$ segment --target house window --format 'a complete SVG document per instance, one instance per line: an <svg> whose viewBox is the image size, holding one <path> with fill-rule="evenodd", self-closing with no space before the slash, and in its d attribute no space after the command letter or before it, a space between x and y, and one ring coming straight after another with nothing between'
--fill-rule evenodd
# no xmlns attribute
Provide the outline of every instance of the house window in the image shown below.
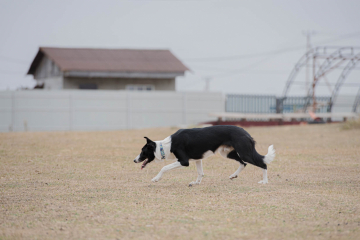
<svg viewBox="0 0 360 240"><path fill-rule="evenodd" d="M79 84L79 89L98 89L97 84L87 83L83 83L85 84Z"/></svg>
<svg viewBox="0 0 360 240"><path fill-rule="evenodd" d="M131 85L126 85L126 90L135 91L150 91L155 90L155 87L152 85L144 85L138 84L135 84Z"/></svg>

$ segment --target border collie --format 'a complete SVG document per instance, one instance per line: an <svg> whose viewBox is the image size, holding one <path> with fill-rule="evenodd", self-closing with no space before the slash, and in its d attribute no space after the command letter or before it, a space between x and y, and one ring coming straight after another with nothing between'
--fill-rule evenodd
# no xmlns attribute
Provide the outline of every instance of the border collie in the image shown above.
<svg viewBox="0 0 360 240"><path fill-rule="evenodd" d="M154 159L161 160L177 160L177 161L162 168L158 175L153 178L151 182L158 182L162 177L165 172L177 168L189 166L189 161L195 161L198 174L197 180L190 183L189 187L200 183L204 175L202 165L202 160L218 152L222 157L238 161L240 164L239 168L228 178L232 179L237 178L239 173L245 168L248 162L263 169L263 179L259 183L268 184L267 171L267 165L274 160L275 152L273 145L269 146L267 155L263 156L258 153L255 148L255 142L248 132L241 128L234 126L213 126L211 127L188 129L180 129L177 132L161 141L153 141L146 137L147 142L142 149L140 154L134 160L135 163L143 162L141 169L145 168L147 164L151 163Z"/></svg>

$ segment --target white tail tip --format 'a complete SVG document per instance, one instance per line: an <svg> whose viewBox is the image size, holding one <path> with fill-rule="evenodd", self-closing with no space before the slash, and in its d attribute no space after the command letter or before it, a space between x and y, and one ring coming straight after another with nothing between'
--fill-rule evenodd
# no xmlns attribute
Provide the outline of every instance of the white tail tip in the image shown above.
<svg viewBox="0 0 360 240"><path fill-rule="evenodd" d="M268 153L265 155L264 160L265 164L267 164L271 163L274 159L276 154L275 155L275 150L273 146L274 145L270 145L268 149Z"/></svg>

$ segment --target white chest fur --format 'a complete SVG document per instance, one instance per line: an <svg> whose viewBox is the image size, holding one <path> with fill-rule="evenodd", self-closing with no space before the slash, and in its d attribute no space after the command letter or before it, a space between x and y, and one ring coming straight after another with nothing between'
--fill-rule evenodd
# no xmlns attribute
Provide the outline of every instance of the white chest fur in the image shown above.
<svg viewBox="0 0 360 240"><path fill-rule="evenodd" d="M162 157L160 149L160 144L162 145L166 160L175 160L176 158L174 154L170 152L171 146L171 138L170 136L161 141L155 141L156 145L156 146L155 154L156 160L161 161L163 160Z"/></svg>

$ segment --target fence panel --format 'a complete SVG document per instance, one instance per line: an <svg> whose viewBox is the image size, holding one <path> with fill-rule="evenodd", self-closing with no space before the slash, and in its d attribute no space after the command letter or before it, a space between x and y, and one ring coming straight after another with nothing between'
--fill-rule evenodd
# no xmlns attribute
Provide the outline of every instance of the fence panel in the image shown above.
<svg viewBox="0 0 360 240"><path fill-rule="evenodd" d="M31 128L33 131L62 130L67 130L69 123L69 95L57 92L52 93L48 91L40 92L17 91L12 94L13 102L12 110L13 112L11 127L14 131L26 131Z"/></svg>
<svg viewBox="0 0 360 240"><path fill-rule="evenodd" d="M226 108L225 106L227 112L252 113L264 113L262 114L276 113L278 109L282 108L277 104L281 104L281 98L277 98L273 95L242 95L230 94L226 96ZM303 112L305 104L306 105L308 101L310 106L312 105L312 98L304 97L287 97L283 102L283 113L288 113ZM330 97L316 97L319 108L317 112L327 112L330 100Z"/></svg>
<svg viewBox="0 0 360 240"><path fill-rule="evenodd" d="M229 112L252 113L276 113L276 96L270 95L244 95L228 94L230 95L226 95L226 111Z"/></svg>
<svg viewBox="0 0 360 240"><path fill-rule="evenodd" d="M303 97L295 96L293 97L288 97L284 100L283 105L283 113L290 113L303 112L306 104L309 103L308 107L309 106L312 106L313 102L312 97ZM328 112L329 105L330 101L330 97L323 97L319 96L321 97L316 97L316 100L318 108L316 112L323 113Z"/></svg>
<svg viewBox="0 0 360 240"><path fill-rule="evenodd" d="M154 127L187 125L216 120L217 119L207 116L211 112L224 112L224 99L222 93L186 93L161 91L145 92L91 90L57 91L32 90L30 91L6 91L0 92L0 131L4 132L9 131L39 131L98 130L110 130Z"/></svg>
<svg viewBox="0 0 360 240"><path fill-rule="evenodd" d="M13 109L13 102L14 104L13 97L13 93L11 92L0 92L0 130L1 132L8 131L12 131Z"/></svg>
<svg viewBox="0 0 360 240"><path fill-rule="evenodd" d="M182 113L183 115L183 97L181 93L172 92L167 92L156 94L151 93L153 92L133 92L128 96L130 97L131 113L129 119L129 123L132 127L141 128L157 127L166 126L170 123L177 126L183 124Z"/></svg>
<svg viewBox="0 0 360 240"><path fill-rule="evenodd" d="M80 130L84 131L89 130L106 130L127 128L127 96L126 92L102 91L75 91L70 93L70 103L69 107L70 117L70 123L69 130Z"/></svg>

